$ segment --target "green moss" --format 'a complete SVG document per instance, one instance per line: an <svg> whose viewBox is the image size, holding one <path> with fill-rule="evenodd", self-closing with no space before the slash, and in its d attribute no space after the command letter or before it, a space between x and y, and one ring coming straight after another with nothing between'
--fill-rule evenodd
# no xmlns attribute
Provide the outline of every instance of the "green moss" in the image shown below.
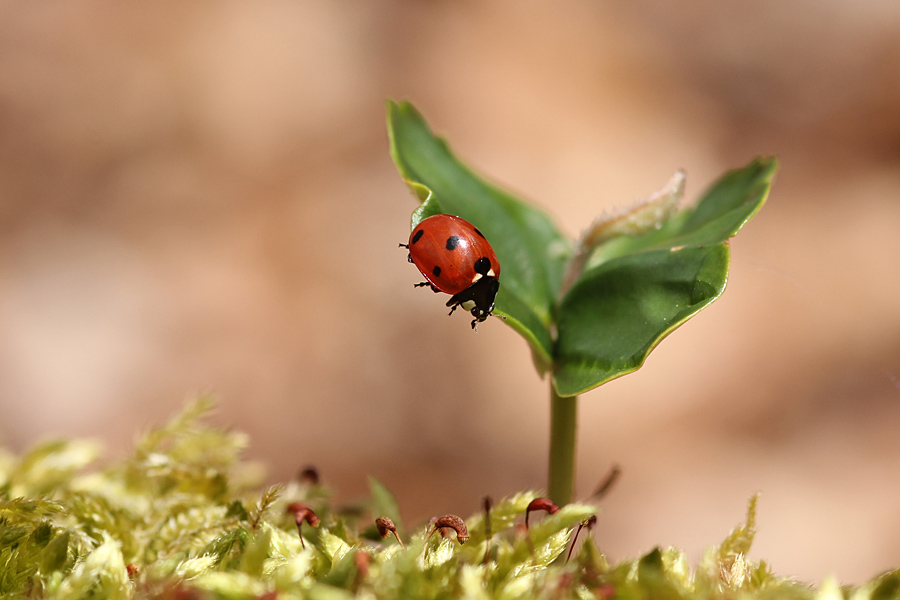
<svg viewBox="0 0 900 600"><path fill-rule="evenodd" d="M0 598L106 599L167 598L182 600L213 598L233 599L456 598L488 599L555 598L646 600L754 599L885 600L900 598L900 571L885 574L858 588L842 588L829 579L819 589L775 576L765 563L747 558L754 535L756 498L751 498L746 521L691 569L682 551L656 548L639 559L610 564L589 535L566 563L565 556L574 528L597 511L588 504L572 504L545 518L535 517L528 532L522 526L525 509L535 493L519 493L496 503L490 514L490 537L482 511L467 520L469 543L458 545L455 536L431 535L427 524L408 531L403 548L391 537L380 541L370 525L380 511L392 512L403 536L396 502L385 487L373 479L370 511L331 511L326 488L301 480L257 491L242 484L240 452L247 442L242 434L209 428L201 419L211 406L210 399L199 399L166 424L141 436L132 455L122 461L91 467L100 455L97 445L81 441L62 441L41 445L20 458L5 454L0 462ZM304 502L322 518L317 528L303 524L303 544L288 504Z"/></svg>

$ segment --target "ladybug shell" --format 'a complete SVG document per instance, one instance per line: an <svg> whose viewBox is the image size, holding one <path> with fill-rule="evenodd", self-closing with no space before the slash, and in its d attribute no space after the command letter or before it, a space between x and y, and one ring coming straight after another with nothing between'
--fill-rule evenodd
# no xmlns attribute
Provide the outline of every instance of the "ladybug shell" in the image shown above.
<svg viewBox="0 0 900 600"><path fill-rule="evenodd" d="M491 246L482 233L470 223L460 217L444 214L438 214L422 220L412 232L409 241L410 258L430 284L442 292L453 295L458 294L485 276L497 278L500 272L500 264Z"/></svg>

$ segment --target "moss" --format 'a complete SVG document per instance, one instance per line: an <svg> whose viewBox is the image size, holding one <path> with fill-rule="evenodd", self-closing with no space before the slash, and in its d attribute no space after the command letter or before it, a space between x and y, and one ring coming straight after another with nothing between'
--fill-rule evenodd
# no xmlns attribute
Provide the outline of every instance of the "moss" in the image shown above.
<svg viewBox="0 0 900 600"><path fill-rule="evenodd" d="M226 599L463 598L481 599L554 598L645 600L755 599L884 600L900 598L900 571L887 573L858 588L842 588L829 579L818 589L774 575L765 563L748 559L755 528L756 497L750 500L747 519L691 569L682 551L656 548L640 558L611 565L589 536L565 561L573 530L597 511L591 504L571 504L523 529L524 510L537 494L519 493L497 503L490 512L490 528L483 511L466 520L470 541L460 546L453 535L443 537L423 525L405 536L394 498L382 484L371 479L373 497L368 511L332 511L327 489L306 479L260 490L241 484L244 466L238 459L247 439L239 433L221 431L202 423L212 401L204 398L191 403L171 421L140 436L133 453L122 461L91 467L100 455L97 445L82 441L61 441L41 445L19 458L5 453L0 461L0 598L108 599L153 598L181 600L222 598ZM382 511L392 513L406 545L390 537L381 541L371 523ZM303 542L289 505L312 509L321 519L317 527L302 524Z"/></svg>

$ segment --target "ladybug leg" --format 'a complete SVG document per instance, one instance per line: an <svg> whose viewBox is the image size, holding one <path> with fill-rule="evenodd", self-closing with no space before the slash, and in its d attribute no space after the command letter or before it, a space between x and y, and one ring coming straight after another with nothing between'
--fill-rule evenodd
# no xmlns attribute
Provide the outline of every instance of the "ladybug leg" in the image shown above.
<svg viewBox="0 0 900 600"><path fill-rule="evenodd" d="M437 293L441 291L434 286L434 285L429 282L425 281L417 284L414 284L414 287L420 287L431 286L433 292Z"/></svg>
<svg viewBox="0 0 900 600"><path fill-rule="evenodd" d="M397 245L399 246L398 247L409 249L409 246L406 244L401 243ZM407 258L409 263L413 263L413 260L410 253L409 253Z"/></svg>
<svg viewBox="0 0 900 600"><path fill-rule="evenodd" d="M448 316L452 315L453 313L459 305L460 304L456 303L451 305L451 310L448 314Z"/></svg>

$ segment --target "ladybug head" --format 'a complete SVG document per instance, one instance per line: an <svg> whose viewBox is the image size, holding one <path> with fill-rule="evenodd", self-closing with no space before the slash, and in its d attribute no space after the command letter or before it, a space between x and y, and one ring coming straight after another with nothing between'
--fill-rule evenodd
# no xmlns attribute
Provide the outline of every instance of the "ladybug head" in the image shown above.
<svg viewBox="0 0 900 600"><path fill-rule="evenodd" d="M485 321L493 311L496 295L499 289L499 281L496 277L488 276L483 276L464 290L452 296L446 305L451 307L451 315L457 306L461 306L464 310L468 310L475 318L472 322L472 329L476 328L477 323Z"/></svg>

